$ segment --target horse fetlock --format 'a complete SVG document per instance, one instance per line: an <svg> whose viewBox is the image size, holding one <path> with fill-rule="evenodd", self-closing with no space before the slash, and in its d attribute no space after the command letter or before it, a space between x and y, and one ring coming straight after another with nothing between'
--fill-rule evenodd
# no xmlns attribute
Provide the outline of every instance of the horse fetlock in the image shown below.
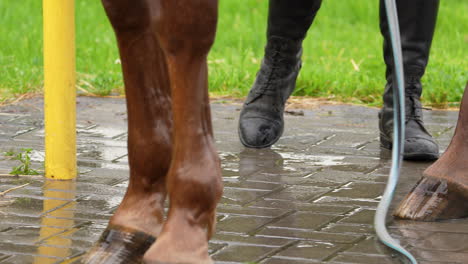
<svg viewBox="0 0 468 264"><path fill-rule="evenodd" d="M196 215L200 215L204 212L214 210L222 194L223 187L221 177L214 167L211 172L203 170L199 170L199 172L194 175L187 175L177 177L176 181L170 184L169 189L169 194L171 203L171 207L180 208L192 208Z"/></svg>

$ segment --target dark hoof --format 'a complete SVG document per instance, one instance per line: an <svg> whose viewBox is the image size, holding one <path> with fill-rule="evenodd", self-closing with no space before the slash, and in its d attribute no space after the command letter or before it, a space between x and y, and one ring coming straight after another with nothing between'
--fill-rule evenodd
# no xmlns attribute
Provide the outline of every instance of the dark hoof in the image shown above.
<svg viewBox="0 0 468 264"><path fill-rule="evenodd" d="M94 246L82 260L83 263L92 264L100 264L109 263L116 264L120 263L125 264L136 264L142 263L143 256L152 244L155 242L156 238L143 232L119 226L108 226Z"/></svg>
<svg viewBox="0 0 468 264"><path fill-rule="evenodd" d="M468 217L468 198L465 190L461 186L456 183L441 179L426 177L422 177L416 185L400 204L393 215L398 218L404 219L424 221L434 221L441 220L456 219Z"/></svg>

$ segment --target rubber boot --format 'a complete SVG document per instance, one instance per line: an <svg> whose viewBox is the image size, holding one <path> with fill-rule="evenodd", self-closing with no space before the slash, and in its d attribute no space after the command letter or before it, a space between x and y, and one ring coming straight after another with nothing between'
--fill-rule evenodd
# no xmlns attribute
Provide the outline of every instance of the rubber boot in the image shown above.
<svg viewBox="0 0 468 264"><path fill-rule="evenodd" d="M295 88L296 82L301 66L302 42L321 4L321 0L270 0L269 7L267 38L267 43L263 60L255 81L241 110L239 124L239 134L240 140L246 147L255 148L263 148L271 146L281 137L284 127L284 121L283 116L285 103Z"/></svg>
<svg viewBox="0 0 468 264"><path fill-rule="evenodd" d="M438 158L439 154L439 147L433 138L424 126L423 119L422 106L420 100L422 92L421 78L424 74L427 65L438 12L439 0L397 0L397 6L401 37L405 80L405 104L406 118L405 137L403 158L406 160L434 160ZM384 58L386 65L386 76L387 82L383 96L383 107L379 113L380 142L383 148L391 149L393 138L393 88L396 87L396 80L393 74L394 70L393 55L391 47L391 40L383 0L380 0L380 24L381 32L384 38Z"/></svg>

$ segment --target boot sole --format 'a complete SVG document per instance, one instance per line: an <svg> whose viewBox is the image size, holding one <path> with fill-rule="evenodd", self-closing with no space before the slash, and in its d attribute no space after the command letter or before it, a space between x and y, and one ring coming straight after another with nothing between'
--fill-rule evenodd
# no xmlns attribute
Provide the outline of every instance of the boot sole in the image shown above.
<svg viewBox="0 0 468 264"><path fill-rule="evenodd" d="M403 158L404 160L413 161L431 161L436 160L440 157L439 156L438 154L430 153L415 152L411 153L403 153ZM384 134L380 133L380 146L385 149L390 150L392 150L393 146L393 144L391 140L386 136Z"/></svg>

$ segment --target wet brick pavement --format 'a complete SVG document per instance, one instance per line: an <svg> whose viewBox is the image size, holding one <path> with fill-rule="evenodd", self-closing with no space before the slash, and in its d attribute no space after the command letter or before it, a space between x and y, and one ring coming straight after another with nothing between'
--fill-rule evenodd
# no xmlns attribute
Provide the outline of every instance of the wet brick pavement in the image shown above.
<svg viewBox="0 0 468 264"><path fill-rule="evenodd" d="M244 263L249 262L275 264L338 263L399 263L399 259L376 240L372 226L373 216L389 171L389 153L379 149L377 121L377 109L343 105L319 105L311 110L292 110L286 117L286 128L283 138L270 150L246 150L237 139L237 121L240 104L219 100L212 103L216 143L221 156L225 188L223 197L218 208L218 230L210 244L210 251L217 263ZM27 183L31 184L0 197L0 263L76 263L98 237L123 196L128 180L128 165L126 153L126 117L124 99L106 99L78 97L78 151L79 177L76 182L48 181L39 176L0 176L0 192ZM390 232L424 264L449 263L468 263L468 220L433 223L396 221L389 217ZM16 105L0 108L0 152L32 148L33 167L41 169L44 154L43 139L42 98L36 98L20 102ZM457 112L437 111L424 111L426 123L444 150L449 143L457 117ZM404 162L401 180L396 197L397 202L412 187L428 164ZM6 174L18 163L2 154L0 158L0 173Z"/></svg>

